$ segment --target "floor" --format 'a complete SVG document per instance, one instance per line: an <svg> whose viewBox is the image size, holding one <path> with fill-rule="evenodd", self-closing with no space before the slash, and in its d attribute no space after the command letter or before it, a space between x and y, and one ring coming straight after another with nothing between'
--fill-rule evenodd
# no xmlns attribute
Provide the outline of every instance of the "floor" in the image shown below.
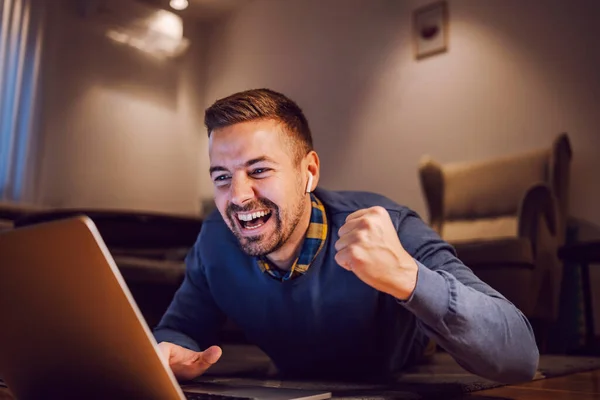
<svg viewBox="0 0 600 400"><path fill-rule="evenodd" d="M526 400L551 400L576 399L581 400L596 399L600 400L600 370L595 371L580 373L572 375L536 381L515 386L509 386L476 392L465 398L473 400L477 400L482 397L503 399Z"/></svg>
<svg viewBox="0 0 600 400"><path fill-rule="evenodd" d="M472 394L464 396L464 400L504 400L508 399L517 400L567 400L565 399L589 400L593 399L600 400L600 370L587 372L561 377L541 380L524 384L513 386L509 386L476 392ZM5 388L0 388L0 400L14 400Z"/></svg>

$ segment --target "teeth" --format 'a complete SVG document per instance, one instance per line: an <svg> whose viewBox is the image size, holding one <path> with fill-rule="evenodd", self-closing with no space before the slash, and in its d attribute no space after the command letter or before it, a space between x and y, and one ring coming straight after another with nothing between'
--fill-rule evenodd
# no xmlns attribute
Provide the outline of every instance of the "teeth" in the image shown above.
<svg viewBox="0 0 600 400"><path fill-rule="evenodd" d="M256 212L248 214L238 214L238 219L242 221L248 222L253 220L254 219L259 218L265 216L269 214L269 212L263 211L258 211L260 212Z"/></svg>
<svg viewBox="0 0 600 400"><path fill-rule="evenodd" d="M261 223L257 225L252 227L246 228L250 230L256 229L262 226L263 225L265 225Z"/></svg>

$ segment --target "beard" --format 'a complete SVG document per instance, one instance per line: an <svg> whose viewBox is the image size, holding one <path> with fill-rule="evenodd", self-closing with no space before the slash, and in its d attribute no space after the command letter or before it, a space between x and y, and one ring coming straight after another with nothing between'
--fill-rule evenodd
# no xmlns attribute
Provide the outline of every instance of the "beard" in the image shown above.
<svg viewBox="0 0 600 400"><path fill-rule="evenodd" d="M231 203L227 206L226 213L229 224L229 228L236 237L243 251L247 254L254 257L265 256L278 250L288 241L301 219L304 207L303 195L291 209L282 211L280 207L268 199L264 198L259 198L251 203L240 206ZM274 222L275 228L272 234L267 233L254 236L243 236L240 230L240 224L235 213L242 212L248 212L257 209L268 209L271 213L270 219Z"/></svg>

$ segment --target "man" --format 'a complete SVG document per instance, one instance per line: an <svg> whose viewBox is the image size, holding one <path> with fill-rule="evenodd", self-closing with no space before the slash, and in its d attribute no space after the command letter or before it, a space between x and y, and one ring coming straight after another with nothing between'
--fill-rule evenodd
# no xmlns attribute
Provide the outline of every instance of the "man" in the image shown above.
<svg viewBox="0 0 600 400"><path fill-rule="evenodd" d="M319 158L313 147L308 123L299 107L283 95L267 89L244 91L220 100L206 110L205 121L209 136L210 169L218 211L206 218L197 241L187 257L185 279L155 332L160 349L179 380L197 378L219 359L218 335L225 318L230 318L250 340L269 355L283 375L327 378L386 377L405 368L423 348L428 337L434 340L468 371L502 383L531 380L537 368L538 352L531 327L521 311L480 280L455 255L452 249L411 210L376 194L360 192L333 192L319 188Z"/></svg>

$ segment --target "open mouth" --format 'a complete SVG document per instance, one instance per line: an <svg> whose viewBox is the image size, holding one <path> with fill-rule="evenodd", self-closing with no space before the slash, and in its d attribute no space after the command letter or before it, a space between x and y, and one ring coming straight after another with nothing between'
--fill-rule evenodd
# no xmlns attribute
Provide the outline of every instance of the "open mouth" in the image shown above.
<svg viewBox="0 0 600 400"><path fill-rule="evenodd" d="M237 213L236 216L241 227L245 230L254 230L259 228L265 224L270 218L272 214L270 210L264 210L260 211L252 212Z"/></svg>

